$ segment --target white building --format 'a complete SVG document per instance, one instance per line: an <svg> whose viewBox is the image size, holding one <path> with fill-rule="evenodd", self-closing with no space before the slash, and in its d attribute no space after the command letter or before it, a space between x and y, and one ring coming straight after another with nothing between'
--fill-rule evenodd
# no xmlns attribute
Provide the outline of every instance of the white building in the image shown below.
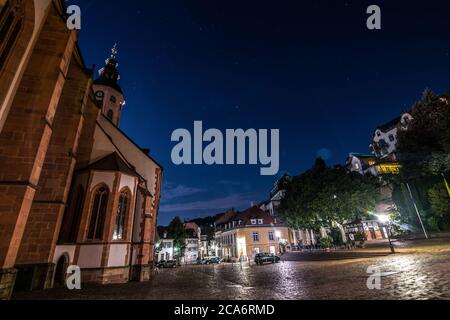
<svg viewBox="0 0 450 320"><path fill-rule="evenodd" d="M159 248L158 246L159 251L157 255L158 259L157 258L158 262L163 260L167 261L174 260L174 240L172 239L161 239L159 243L158 244Z"/></svg>
<svg viewBox="0 0 450 320"><path fill-rule="evenodd" d="M185 251L184 252L184 263L189 264L196 263L197 259L201 258L201 229L196 223L190 222L185 224L185 229L187 234Z"/></svg>
<svg viewBox="0 0 450 320"><path fill-rule="evenodd" d="M413 119L412 115L409 113L403 113L401 116L383 125L376 128L374 134L373 138L373 142L370 146L374 154L381 158L391 157L392 161L396 161L397 140L399 130L406 130Z"/></svg>

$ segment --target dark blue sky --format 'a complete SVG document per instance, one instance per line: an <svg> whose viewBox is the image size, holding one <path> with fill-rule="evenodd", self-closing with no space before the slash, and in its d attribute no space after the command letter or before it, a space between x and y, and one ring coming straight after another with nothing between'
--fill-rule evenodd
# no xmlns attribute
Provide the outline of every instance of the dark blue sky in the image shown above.
<svg viewBox="0 0 450 320"><path fill-rule="evenodd" d="M450 90L450 21L448 14L450 7L447 1L355 1L265 1L239 0L140 1L70 0L71 4L78 4L82 11L82 27L80 43L87 64L101 67L113 44L118 42L121 82L127 102L120 126L140 145L150 148L152 156L165 167L164 188L159 224L167 224L176 214L187 219L217 213L233 207L242 209L266 198L277 177L260 177L259 166L206 167L174 166L171 162L171 133L178 128L192 129L194 120L202 120L206 128L255 128L280 129L280 173L298 174L310 167L321 150L325 149L329 164L343 163L350 152L367 152L374 128L394 118L420 98L425 86L439 93ZM369 31L366 27L366 8L375 3L382 8L382 31Z"/></svg>

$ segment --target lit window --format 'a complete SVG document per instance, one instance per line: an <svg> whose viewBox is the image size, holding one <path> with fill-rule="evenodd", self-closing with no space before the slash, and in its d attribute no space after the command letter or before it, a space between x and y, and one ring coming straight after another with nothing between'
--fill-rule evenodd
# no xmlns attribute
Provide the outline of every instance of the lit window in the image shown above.
<svg viewBox="0 0 450 320"><path fill-rule="evenodd" d="M121 192L121 193L119 197L119 202L117 210L116 223L113 236L113 240L123 240L124 238L124 232L127 212L128 210L130 200L129 195L129 193L125 191Z"/></svg>
<svg viewBox="0 0 450 320"><path fill-rule="evenodd" d="M101 240L103 235L103 230L108 201L108 190L104 187L99 187L94 193L94 198L91 213L90 224L88 236L88 239L93 240Z"/></svg>

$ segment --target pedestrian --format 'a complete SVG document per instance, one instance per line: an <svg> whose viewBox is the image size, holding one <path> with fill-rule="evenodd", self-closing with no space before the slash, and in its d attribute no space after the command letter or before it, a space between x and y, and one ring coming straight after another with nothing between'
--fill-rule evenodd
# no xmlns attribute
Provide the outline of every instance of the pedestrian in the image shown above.
<svg viewBox="0 0 450 320"><path fill-rule="evenodd" d="M352 249L356 247L355 238L354 234L352 233L350 233L349 236L349 238L351 242L351 247Z"/></svg>

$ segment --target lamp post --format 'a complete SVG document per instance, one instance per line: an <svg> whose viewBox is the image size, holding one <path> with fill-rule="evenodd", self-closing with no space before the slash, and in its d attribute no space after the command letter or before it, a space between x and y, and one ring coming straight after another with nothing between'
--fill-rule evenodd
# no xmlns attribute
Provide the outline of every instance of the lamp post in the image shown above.
<svg viewBox="0 0 450 320"><path fill-rule="evenodd" d="M378 215L378 218L381 223L387 227L387 235L389 243L389 246L392 254L396 254L395 249L391 240L390 233L390 219L388 215L382 214L383 215Z"/></svg>

